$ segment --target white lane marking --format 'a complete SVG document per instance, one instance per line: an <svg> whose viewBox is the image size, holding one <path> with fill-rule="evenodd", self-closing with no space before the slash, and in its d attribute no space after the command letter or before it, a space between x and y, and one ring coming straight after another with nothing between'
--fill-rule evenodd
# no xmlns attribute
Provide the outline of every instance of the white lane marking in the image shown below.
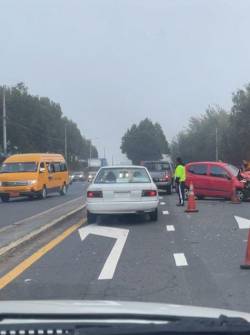
<svg viewBox="0 0 250 335"><path fill-rule="evenodd" d="M162 200L163 198L163 196L159 196L159 199Z"/></svg>
<svg viewBox="0 0 250 335"><path fill-rule="evenodd" d="M240 230L241 229L249 229L250 227L250 220L248 219L237 216L234 216L235 219L238 224Z"/></svg>
<svg viewBox="0 0 250 335"><path fill-rule="evenodd" d="M79 229L80 238L83 240L90 234L92 234L106 237L115 238L116 241L108 257L98 278L99 280L103 280L112 279L118 263L120 257L125 244L129 231L128 229L124 229L107 227L95 225L90 225L92 226L87 226Z"/></svg>
<svg viewBox="0 0 250 335"><path fill-rule="evenodd" d="M175 227L172 225L167 225L166 228L167 231L175 231Z"/></svg>
<svg viewBox="0 0 250 335"><path fill-rule="evenodd" d="M163 215L168 215L169 213L169 211L167 210L163 211L162 212Z"/></svg>
<svg viewBox="0 0 250 335"><path fill-rule="evenodd" d="M184 253L174 253L173 255L175 260L176 266L187 266L188 264L185 256Z"/></svg>
<svg viewBox="0 0 250 335"><path fill-rule="evenodd" d="M163 202L160 202L160 205L165 205L167 203Z"/></svg>

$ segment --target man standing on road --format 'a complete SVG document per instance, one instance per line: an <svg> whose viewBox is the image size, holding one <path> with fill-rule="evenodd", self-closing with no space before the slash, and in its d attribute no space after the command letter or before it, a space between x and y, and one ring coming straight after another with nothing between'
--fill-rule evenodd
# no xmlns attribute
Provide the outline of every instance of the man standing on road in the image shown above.
<svg viewBox="0 0 250 335"><path fill-rule="evenodd" d="M185 188L186 174L185 167L180 157L178 157L175 171L175 177L176 189L179 196L179 204L178 202L177 206L184 206L184 201L185 197L184 192Z"/></svg>

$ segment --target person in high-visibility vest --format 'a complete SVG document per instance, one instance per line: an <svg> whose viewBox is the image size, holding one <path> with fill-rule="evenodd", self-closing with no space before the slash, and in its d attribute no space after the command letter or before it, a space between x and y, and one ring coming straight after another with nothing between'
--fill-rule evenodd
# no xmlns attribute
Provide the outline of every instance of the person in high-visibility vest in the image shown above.
<svg viewBox="0 0 250 335"><path fill-rule="evenodd" d="M186 173L185 167L180 157L178 157L176 161L177 162L175 172L175 180L176 188L179 198L179 203L176 205L179 206L184 206L185 195L184 193L185 189Z"/></svg>

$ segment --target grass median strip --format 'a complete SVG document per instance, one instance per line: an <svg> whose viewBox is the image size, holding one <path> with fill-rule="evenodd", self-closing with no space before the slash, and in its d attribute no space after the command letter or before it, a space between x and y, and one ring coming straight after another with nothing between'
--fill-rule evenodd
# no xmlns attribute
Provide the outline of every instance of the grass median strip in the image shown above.
<svg viewBox="0 0 250 335"><path fill-rule="evenodd" d="M58 236L42 247L15 267L10 271L2 277L0 279L0 289L3 289L5 287L15 279L19 276L32 265L47 253L54 248L75 231L82 225L87 221L85 220L80 220L79 222L71 226Z"/></svg>

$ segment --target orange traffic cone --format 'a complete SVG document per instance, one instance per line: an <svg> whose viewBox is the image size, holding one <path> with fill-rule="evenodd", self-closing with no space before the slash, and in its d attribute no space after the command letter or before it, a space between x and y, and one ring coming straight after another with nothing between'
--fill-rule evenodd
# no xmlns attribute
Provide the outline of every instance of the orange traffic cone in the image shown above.
<svg viewBox="0 0 250 335"><path fill-rule="evenodd" d="M185 211L185 212L189 213L193 213L198 212L198 209L196 207L196 202L194 193L193 188L193 184L191 183L190 185L188 197L188 202L187 207Z"/></svg>
<svg viewBox="0 0 250 335"><path fill-rule="evenodd" d="M250 269L250 230L249 228L248 239L247 246L246 250L245 263L241 265L240 266L241 269Z"/></svg>
<svg viewBox="0 0 250 335"><path fill-rule="evenodd" d="M236 189L234 186L233 189L231 199L231 203L234 204L240 204L241 202L238 197L236 193Z"/></svg>

